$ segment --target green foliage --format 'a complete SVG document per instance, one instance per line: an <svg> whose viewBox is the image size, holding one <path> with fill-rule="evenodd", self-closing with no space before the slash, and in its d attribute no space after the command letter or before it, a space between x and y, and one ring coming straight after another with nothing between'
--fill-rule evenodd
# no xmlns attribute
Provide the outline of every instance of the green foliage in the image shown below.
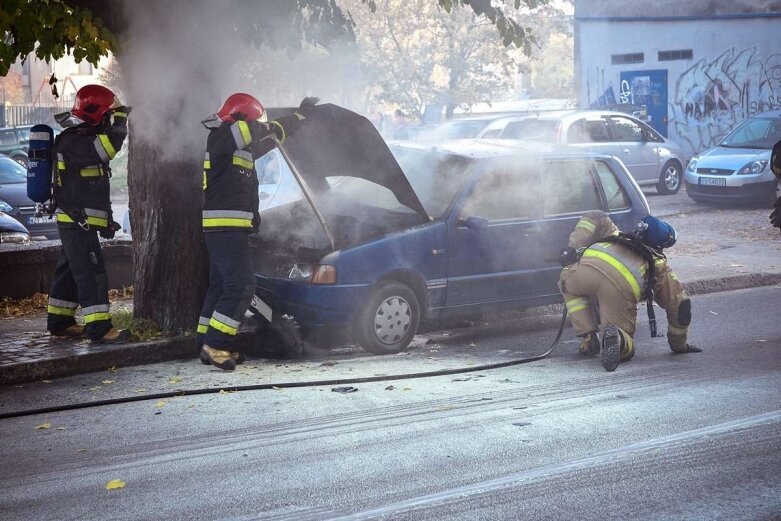
<svg viewBox="0 0 781 521"><path fill-rule="evenodd" d="M40 60L51 60L60 58L71 52L77 63L86 60L96 66L100 57L105 56L115 47L114 36L104 26L101 20L97 18L87 9L72 7L60 0L3 0L0 7L0 76L5 76L13 63L20 58L24 59L33 51Z"/></svg>

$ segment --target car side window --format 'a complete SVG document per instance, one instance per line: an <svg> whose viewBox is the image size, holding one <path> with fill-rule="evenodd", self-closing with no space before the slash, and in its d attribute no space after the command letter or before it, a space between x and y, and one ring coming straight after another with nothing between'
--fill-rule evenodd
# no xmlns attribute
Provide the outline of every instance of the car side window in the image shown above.
<svg viewBox="0 0 781 521"><path fill-rule="evenodd" d="M617 116L610 116L614 136L614 140L618 142L644 142L643 130L640 126L628 118Z"/></svg>
<svg viewBox="0 0 781 521"><path fill-rule="evenodd" d="M594 162L596 171L602 185L605 194L608 210L612 211L629 209L631 205L630 198L607 163L598 160Z"/></svg>
<svg viewBox="0 0 781 521"><path fill-rule="evenodd" d="M0 145L5 146L12 145L16 145L17 141L15 133L13 129L0 132Z"/></svg>
<svg viewBox="0 0 781 521"><path fill-rule="evenodd" d="M462 216L478 216L491 220L526 219L531 220L542 216L542 194L538 175L536 171L526 168L498 167L485 172L477 183L462 211Z"/></svg>
<svg viewBox="0 0 781 521"><path fill-rule="evenodd" d="M596 182L591 170L591 161L585 160L571 160L569 161L554 161L545 165L542 174L543 185L544 213L546 217L550 216L575 213L584 213L588 211L602 209L601 199Z"/></svg>
<svg viewBox="0 0 781 521"><path fill-rule="evenodd" d="M610 137L608 125L604 119L590 119L592 120L582 119L577 121L571 125L567 133L567 143L571 144L582 143L601 143L611 141Z"/></svg>

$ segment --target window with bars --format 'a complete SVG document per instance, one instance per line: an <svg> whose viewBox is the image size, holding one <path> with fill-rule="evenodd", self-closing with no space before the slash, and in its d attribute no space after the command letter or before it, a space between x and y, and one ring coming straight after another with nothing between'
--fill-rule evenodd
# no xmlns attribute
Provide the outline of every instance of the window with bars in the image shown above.
<svg viewBox="0 0 781 521"><path fill-rule="evenodd" d="M644 53L630 53L628 54L621 54L611 55L611 61L613 65L629 64L644 63Z"/></svg>
<svg viewBox="0 0 781 521"><path fill-rule="evenodd" d="M693 53L692 49L685 49L683 50L678 50L658 51L658 61L665 61L682 60L693 59Z"/></svg>

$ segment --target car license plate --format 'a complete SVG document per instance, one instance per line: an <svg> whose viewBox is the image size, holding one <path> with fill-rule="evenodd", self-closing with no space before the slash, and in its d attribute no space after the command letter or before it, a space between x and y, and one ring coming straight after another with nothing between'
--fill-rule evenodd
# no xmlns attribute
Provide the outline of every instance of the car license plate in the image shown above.
<svg viewBox="0 0 781 521"><path fill-rule="evenodd" d="M27 218L27 224L33 225L34 224L50 224L55 222L54 218L51 218L47 216L37 217L31 216Z"/></svg>
<svg viewBox="0 0 781 521"><path fill-rule="evenodd" d="M700 185L717 186L726 186L726 179L722 178L714 178L700 177L698 181Z"/></svg>

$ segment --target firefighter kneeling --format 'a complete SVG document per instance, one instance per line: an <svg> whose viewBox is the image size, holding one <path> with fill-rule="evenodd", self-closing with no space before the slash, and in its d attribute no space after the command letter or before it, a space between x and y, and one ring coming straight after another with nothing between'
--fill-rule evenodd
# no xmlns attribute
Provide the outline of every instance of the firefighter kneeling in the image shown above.
<svg viewBox="0 0 781 521"><path fill-rule="evenodd" d="M662 250L673 245L676 239L675 231L668 223L651 216L645 217L632 233L621 233L605 212L595 211L584 214L570 236L568 248L562 252L561 260L563 267L559 284L572 324L581 340L580 352L585 355L601 354L602 364L607 371L614 371L620 363L630 360L634 354L634 335L636 327L637 305L641 299L647 300L652 336L656 336L656 326L652 303L654 299L667 312L669 345L673 353L701 352L700 348L687 343L688 327L691 321L691 302L682 285L669 267ZM598 327L592 305L592 297L596 298L600 320ZM598 336L598 329L602 329L602 342Z"/></svg>

